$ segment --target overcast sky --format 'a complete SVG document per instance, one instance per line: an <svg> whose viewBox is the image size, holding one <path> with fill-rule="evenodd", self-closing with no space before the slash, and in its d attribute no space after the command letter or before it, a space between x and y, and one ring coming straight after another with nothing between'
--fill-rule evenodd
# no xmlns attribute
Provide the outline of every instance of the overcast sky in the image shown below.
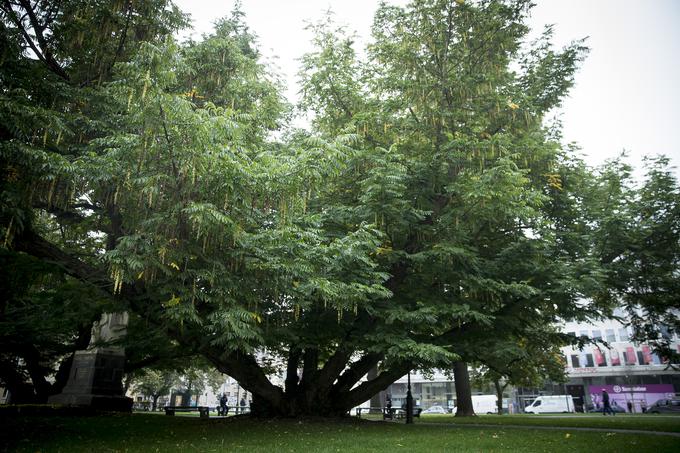
<svg viewBox="0 0 680 453"><path fill-rule="evenodd" d="M530 26L538 32L547 24L555 24L555 44L561 47L573 40L587 37L591 52L576 77L576 85L560 111L565 142L577 142L591 164L599 164L626 149L631 156L630 161L638 167L645 154L664 154L671 157L675 166L680 166L680 144L677 137L680 133L680 0L536 0L537 6L533 9ZM379 0L242 0L248 25L258 35L262 53L278 67L278 71L288 83L287 95L291 101L296 101L297 87L298 58L310 49L310 33L304 30L305 21L317 21L330 7L338 22L357 32L360 46L370 38L370 28ZM210 31L215 20L230 13L234 0L175 0L182 10L192 15L195 38ZM389 0L388 3L404 5L407 0Z"/></svg>

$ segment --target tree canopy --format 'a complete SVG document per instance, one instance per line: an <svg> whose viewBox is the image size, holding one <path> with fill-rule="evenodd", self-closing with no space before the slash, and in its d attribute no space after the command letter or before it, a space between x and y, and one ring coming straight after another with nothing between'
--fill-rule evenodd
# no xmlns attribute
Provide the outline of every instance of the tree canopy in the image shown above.
<svg viewBox="0 0 680 453"><path fill-rule="evenodd" d="M255 39L238 8L198 42L176 43L171 34L186 23L183 15L168 1L116 2L91 4L86 2L2 2L2 127L0 131L3 172L0 218L6 254L35 257L58 269L63 278L95 291L82 305L104 296L119 310L128 310L167 339L168 346L202 355L220 371L236 378L253 396L252 412L261 415L343 414L415 367L447 367L457 360L475 360L488 333L516 343L554 335L549 326L558 321L600 315L611 303L609 297L630 289L634 273L670 258L662 253L649 257L649 265L602 258L610 246L597 237L621 209L600 217L596 209L584 210L582 184L592 174L560 142L557 126L546 122L545 114L560 106L588 49L579 40L561 50L552 48L550 27L536 42L527 43L529 2L416 0L404 8L382 4L375 15L372 40L362 61L356 54L351 36L328 21L312 26L314 50L302 58L300 107L313 116L311 131L291 130L287 122L292 110L281 94L281 82L260 62ZM619 203L635 200L650 232L667 220L666 233L677 217L645 207L664 193L677 208L677 187L659 160L658 173L637 198L618 196ZM665 291L678 265L675 260L654 284ZM282 387L267 378L272 372L284 374ZM373 379L361 380L376 365L380 370ZM668 296L658 310L674 307ZM586 307L579 301L589 297L598 302Z"/></svg>

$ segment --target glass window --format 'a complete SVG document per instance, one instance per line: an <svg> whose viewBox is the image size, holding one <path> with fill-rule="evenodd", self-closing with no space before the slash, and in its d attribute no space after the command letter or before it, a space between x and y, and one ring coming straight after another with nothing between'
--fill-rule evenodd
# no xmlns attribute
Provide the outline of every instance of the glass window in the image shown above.
<svg viewBox="0 0 680 453"><path fill-rule="evenodd" d="M592 338L596 340L600 340L602 339L602 335L600 330L593 330L592 333Z"/></svg>
<svg viewBox="0 0 680 453"><path fill-rule="evenodd" d="M579 360L579 356L574 354L570 356L571 358L572 367L577 368L581 367L580 366Z"/></svg>
<svg viewBox="0 0 680 453"><path fill-rule="evenodd" d="M594 366L593 354L587 353L586 356L586 367L594 367L595 365Z"/></svg>
<svg viewBox="0 0 680 453"><path fill-rule="evenodd" d="M581 330L579 333L580 336L584 336L588 337L588 331L586 330Z"/></svg>
<svg viewBox="0 0 680 453"><path fill-rule="evenodd" d="M610 342L614 342L616 341L616 337L615 332L613 329L608 329L605 331L606 337L606 341Z"/></svg>
<svg viewBox="0 0 680 453"><path fill-rule="evenodd" d="M629 341L629 339L628 332L626 328L620 328L619 331L619 337L620 341Z"/></svg>

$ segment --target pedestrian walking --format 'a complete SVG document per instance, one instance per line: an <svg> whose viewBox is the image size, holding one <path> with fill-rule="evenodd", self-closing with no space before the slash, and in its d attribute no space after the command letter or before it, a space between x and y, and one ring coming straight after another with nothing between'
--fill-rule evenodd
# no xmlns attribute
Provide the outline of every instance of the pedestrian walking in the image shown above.
<svg viewBox="0 0 680 453"><path fill-rule="evenodd" d="M616 415L615 414L611 407L610 402L609 395L607 391L603 389L602 393L603 415L607 415L607 411L608 412L612 415Z"/></svg>

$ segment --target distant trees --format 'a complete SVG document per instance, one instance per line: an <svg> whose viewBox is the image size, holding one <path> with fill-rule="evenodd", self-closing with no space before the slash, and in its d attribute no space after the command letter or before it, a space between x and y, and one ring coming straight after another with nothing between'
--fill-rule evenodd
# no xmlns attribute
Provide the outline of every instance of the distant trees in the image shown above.
<svg viewBox="0 0 680 453"><path fill-rule="evenodd" d="M168 370L146 369L133 378L131 385L135 391L151 398L151 410L154 411L157 409L157 404L158 400L161 396L168 395L171 389L177 385L179 380L177 373Z"/></svg>
<svg viewBox="0 0 680 453"><path fill-rule="evenodd" d="M182 405L190 405L192 400L196 401L209 389L216 394L225 380L225 376L220 373L203 361L194 359L172 368L166 367L148 367L132 375L130 385L137 393L151 398L151 410L156 410L158 399L162 396L166 396L173 390L183 395Z"/></svg>

